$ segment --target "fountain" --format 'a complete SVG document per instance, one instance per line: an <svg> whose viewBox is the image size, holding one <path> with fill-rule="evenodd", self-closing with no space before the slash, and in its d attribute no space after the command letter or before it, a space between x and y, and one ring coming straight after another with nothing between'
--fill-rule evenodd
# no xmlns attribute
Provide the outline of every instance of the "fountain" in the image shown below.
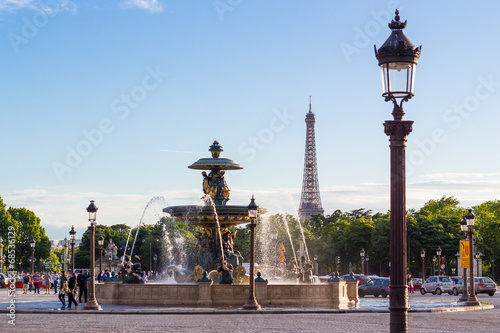
<svg viewBox="0 0 500 333"><path fill-rule="evenodd" d="M136 284L113 281L96 284L96 296L101 303L140 305L187 306L242 306L248 298L249 292L248 279L253 277L245 276L246 271L242 264L243 259L240 253L234 248L233 241L237 231L233 228L251 222L248 213L248 206L228 205L230 191L224 177L226 170L239 170L243 168L231 159L219 157L223 147L215 140L209 150L212 154L212 158L202 158L188 167L197 170L208 170L202 172L203 179L204 205L168 206L162 211L177 219L200 228L195 233L197 241L194 251L187 256L187 263L183 261L185 267L169 266L166 270L169 282L175 283ZM255 296L261 306L326 306L336 308L347 308L349 304L357 304L357 281L348 282L332 279L328 283L314 284L302 284L294 283L270 284L259 276L255 281ZM127 259L128 280L136 281L141 274L139 265L135 266ZM259 208L258 214L265 214L267 209Z"/></svg>
<svg viewBox="0 0 500 333"><path fill-rule="evenodd" d="M214 141L209 150L212 156L211 158L201 158L187 168L198 170L206 170L211 172L202 171L204 199L205 205L201 206L194 205L174 206L166 207L163 211L180 220L201 227L200 231L195 232L197 242L195 252L188 255L187 265L188 270L194 270L193 279L195 281L202 277L203 270L209 272L209 277L218 281L221 273L216 270L222 256L233 268L233 278L235 282L243 282L246 271L242 265L243 257L233 246L233 240L237 232L230 228L250 222L247 206L227 205L230 195L230 190L227 185L224 175L227 170L240 170L244 168L229 158L221 158L220 155L223 150L218 141ZM178 273L175 280L187 280ZM263 214L268 211L260 207L259 214Z"/></svg>

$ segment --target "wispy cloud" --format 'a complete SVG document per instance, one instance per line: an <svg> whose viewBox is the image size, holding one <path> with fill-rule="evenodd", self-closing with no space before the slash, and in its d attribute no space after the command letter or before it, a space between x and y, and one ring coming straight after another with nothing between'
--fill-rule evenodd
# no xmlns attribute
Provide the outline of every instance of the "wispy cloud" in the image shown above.
<svg viewBox="0 0 500 333"><path fill-rule="evenodd" d="M0 0L0 11L14 11L24 9L31 9L37 11L42 11L49 15L51 15L60 11L69 11L73 13L77 12L77 8L76 4L69 0L48 1L32 0Z"/></svg>
<svg viewBox="0 0 500 333"><path fill-rule="evenodd" d="M125 0L119 4L119 7L123 9L136 8L147 10L154 13L159 13L163 11L163 5L157 0Z"/></svg>
<svg viewBox="0 0 500 333"><path fill-rule="evenodd" d="M180 153L197 154L205 154L206 152L187 151L175 150L161 149L160 151L164 152L175 153Z"/></svg>

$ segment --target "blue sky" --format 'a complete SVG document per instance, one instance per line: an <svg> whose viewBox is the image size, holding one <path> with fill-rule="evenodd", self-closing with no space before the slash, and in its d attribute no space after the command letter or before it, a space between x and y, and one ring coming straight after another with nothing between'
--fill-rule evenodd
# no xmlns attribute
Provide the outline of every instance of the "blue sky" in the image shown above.
<svg viewBox="0 0 500 333"><path fill-rule="evenodd" d="M398 7L402 20L408 20L407 35L414 44L423 46L416 74L415 97L405 105L406 119L415 121L407 150L407 208L417 208L430 199L453 194L466 206L500 198L499 132L500 79L497 14L500 6L495 2L445 1L339 1L183 0L71 1L0 0L0 91L2 159L0 166L0 194L8 206L31 208L39 216L50 238L64 238L73 223L80 235L87 226L85 207L92 198L100 206L98 223L136 225L146 204L154 196L166 197L146 214L148 224L158 218L164 205L199 203L202 179L199 173L186 167L201 157L208 157L208 146L217 138L224 148L223 157L232 158L245 168L227 174L232 194L230 204L247 204L252 193L272 213L286 212L294 214L300 201L305 139L305 116L311 94L316 118L316 142L322 200L326 213L363 207L381 212L389 209L389 149L382 123L391 117L392 106L381 98L381 80L372 45L381 46L391 32L387 26Z"/></svg>

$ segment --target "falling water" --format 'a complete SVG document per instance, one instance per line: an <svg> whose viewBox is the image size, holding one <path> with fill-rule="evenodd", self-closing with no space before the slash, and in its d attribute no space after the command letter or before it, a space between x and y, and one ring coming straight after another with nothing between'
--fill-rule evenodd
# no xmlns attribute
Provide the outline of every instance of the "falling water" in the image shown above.
<svg viewBox="0 0 500 333"><path fill-rule="evenodd" d="M148 210L149 206L155 202L159 201L163 203L164 203L164 197L162 196L156 196L152 198L145 207L142 214L141 218L139 222L137 230L135 235L133 244L131 250L130 255L132 258L134 248L141 225L146 212Z"/></svg>
<svg viewBox="0 0 500 333"><path fill-rule="evenodd" d="M216 207L210 195L206 194L201 199L207 203L211 204L211 205L213 209L217 225L218 234L220 242L220 246L222 255L224 255L223 244L221 234L221 230L218 215L216 209Z"/></svg>
<svg viewBox="0 0 500 333"><path fill-rule="evenodd" d="M307 257L308 262L310 259L309 254L306 241L304 234L304 233L301 222L299 217L297 215L297 219L299 227L301 233L305 248Z"/></svg>
<svg viewBox="0 0 500 333"><path fill-rule="evenodd" d="M287 215L283 215L283 217L284 225L288 235L292 249L293 254L296 263L299 263L299 261L297 261L296 253L294 247L291 235L289 228L288 223L286 216Z"/></svg>

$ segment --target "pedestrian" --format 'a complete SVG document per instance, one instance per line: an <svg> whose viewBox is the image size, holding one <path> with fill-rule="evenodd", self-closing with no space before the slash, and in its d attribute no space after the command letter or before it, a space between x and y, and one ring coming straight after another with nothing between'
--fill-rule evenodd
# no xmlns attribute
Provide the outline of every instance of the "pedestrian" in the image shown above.
<svg viewBox="0 0 500 333"><path fill-rule="evenodd" d="M44 283L46 291L45 295L46 294L50 294L51 282L52 279L51 278L50 271L47 271L44 277Z"/></svg>
<svg viewBox="0 0 500 333"><path fill-rule="evenodd" d="M59 279L60 277L56 270L53 277L54 290L56 291L53 293L57 294L57 291Z"/></svg>
<svg viewBox="0 0 500 333"><path fill-rule="evenodd" d="M68 286L69 290L68 295L68 303L69 301L68 309L72 309L71 308L73 302L77 308L78 304L74 298L76 294L77 280L76 273L73 272L71 277L68 282Z"/></svg>
<svg viewBox="0 0 500 333"><path fill-rule="evenodd" d="M78 276L77 279L78 284L80 291L79 298L79 302L81 305L82 301L82 295L85 294L84 299L86 304L87 302L87 278L89 278L90 277L87 270L86 274L84 274L83 269Z"/></svg>
<svg viewBox="0 0 500 333"><path fill-rule="evenodd" d="M36 293L40 294L40 286L39 282L40 276L37 272L35 272L32 278L32 282L34 287L34 291L35 295Z"/></svg>
<svg viewBox="0 0 500 333"><path fill-rule="evenodd" d="M27 294L28 292L29 286L31 279L30 275L28 272L27 274L23 276L23 294Z"/></svg>
<svg viewBox="0 0 500 333"><path fill-rule="evenodd" d="M65 271L63 271L61 272L60 281L59 285L60 283L59 300L61 301L62 305L61 309L63 309L66 307L65 300L65 296L67 292L69 292L67 275Z"/></svg>
<svg viewBox="0 0 500 333"><path fill-rule="evenodd" d="M98 283L100 283L102 279L103 272L101 271L100 271L97 277Z"/></svg>

